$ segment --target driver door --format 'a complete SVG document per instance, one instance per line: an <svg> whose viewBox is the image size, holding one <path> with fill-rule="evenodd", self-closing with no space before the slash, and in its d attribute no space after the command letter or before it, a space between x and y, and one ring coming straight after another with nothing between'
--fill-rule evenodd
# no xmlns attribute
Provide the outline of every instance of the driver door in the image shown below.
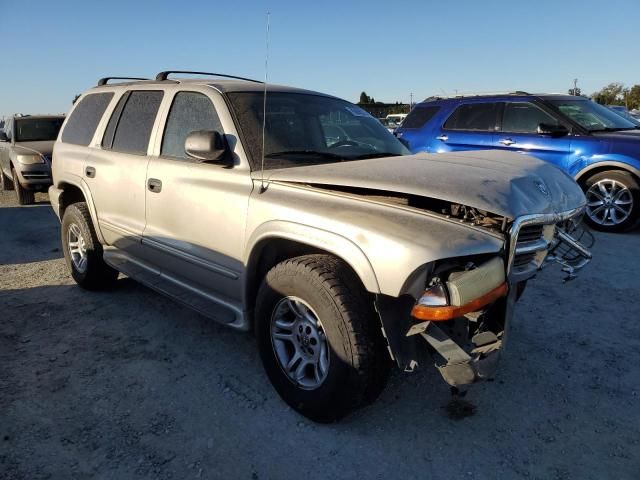
<svg viewBox="0 0 640 480"><path fill-rule="evenodd" d="M560 137L555 137L538 134L538 125L542 123L553 125L562 124L557 118L534 103L526 102L509 102L505 103L499 130L495 136L495 149L511 151L532 156L552 163L561 168L566 169L570 162L570 158L573 154L572 149L572 138L570 134Z"/></svg>

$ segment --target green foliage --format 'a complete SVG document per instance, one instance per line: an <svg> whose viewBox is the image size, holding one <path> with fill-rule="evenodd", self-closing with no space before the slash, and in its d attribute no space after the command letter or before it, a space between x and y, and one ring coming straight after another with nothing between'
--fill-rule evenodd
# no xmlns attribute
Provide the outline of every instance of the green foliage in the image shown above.
<svg viewBox="0 0 640 480"><path fill-rule="evenodd" d="M615 82L606 86L599 91L592 94L592 98L598 103L605 105L624 105L625 95L626 91L623 84Z"/></svg>
<svg viewBox="0 0 640 480"><path fill-rule="evenodd" d="M618 105L625 106L628 110L640 108L640 84L636 84L630 88L625 88L623 84L615 82L608 85L599 91L592 94L592 98L597 102L604 105Z"/></svg>
<svg viewBox="0 0 640 480"><path fill-rule="evenodd" d="M581 96L582 94L581 89L578 87L574 88L572 88L568 90L568 94L570 95L577 96Z"/></svg>

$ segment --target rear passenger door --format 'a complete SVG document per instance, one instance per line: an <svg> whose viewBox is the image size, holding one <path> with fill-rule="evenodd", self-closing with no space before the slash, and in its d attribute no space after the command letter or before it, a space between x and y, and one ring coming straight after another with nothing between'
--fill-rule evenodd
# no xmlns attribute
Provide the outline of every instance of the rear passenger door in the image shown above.
<svg viewBox="0 0 640 480"><path fill-rule="evenodd" d="M224 323L232 323L241 311L241 280L244 270L242 259L248 202L253 185L248 170L220 163L196 161L185 153L185 141L189 133L200 130L215 130L224 135L224 129L213 101L208 95L194 91L178 91L172 99L165 124L158 156L152 157L147 176L146 226L142 242L153 255L153 262L161 271L163 284L161 289ZM219 107L224 108L223 100L219 96Z"/></svg>
<svg viewBox="0 0 640 480"><path fill-rule="evenodd" d="M492 102L461 103L445 121L440 132L436 134L434 152L439 152L473 150L478 150L494 148L494 137L498 122L499 103Z"/></svg>
<svg viewBox="0 0 640 480"><path fill-rule="evenodd" d="M147 155L150 139L154 131L157 115L164 93L159 90L133 90L123 93L110 117L101 142L101 149L93 149L86 161L84 174L95 204L99 226L107 244L136 256L141 254L141 239L145 224L145 206L146 176L149 159Z"/></svg>

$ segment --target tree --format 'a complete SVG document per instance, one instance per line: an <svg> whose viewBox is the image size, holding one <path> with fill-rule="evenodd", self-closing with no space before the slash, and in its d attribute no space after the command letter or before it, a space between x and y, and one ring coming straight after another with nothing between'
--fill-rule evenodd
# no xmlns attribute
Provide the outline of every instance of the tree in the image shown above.
<svg viewBox="0 0 640 480"><path fill-rule="evenodd" d="M373 99L366 94L367 93L363 91L360 95L360 98L359 103L362 104L366 104L373 103Z"/></svg>
<svg viewBox="0 0 640 480"><path fill-rule="evenodd" d="M631 110L632 109L640 109L640 84L636 84L628 90L627 97L626 96L627 104L627 108Z"/></svg>
<svg viewBox="0 0 640 480"><path fill-rule="evenodd" d="M592 94L592 97L597 103L605 105L625 105L625 95L627 91L621 83L614 82L601 89L601 90Z"/></svg>
<svg viewBox="0 0 640 480"><path fill-rule="evenodd" d="M577 96L581 96L582 94L581 89L578 87L574 88L572 88L568 90L568 94L570 95Z"/></svg>

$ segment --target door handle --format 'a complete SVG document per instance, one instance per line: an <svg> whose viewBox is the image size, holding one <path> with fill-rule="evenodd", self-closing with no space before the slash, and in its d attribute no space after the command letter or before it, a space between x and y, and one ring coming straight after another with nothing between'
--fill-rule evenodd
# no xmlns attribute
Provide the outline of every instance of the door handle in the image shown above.
<svg viewBox="0 0 640 480"><path fill-rule="evenodd" d="M89 166L85 168L85 175L89 178L94 178L96 174L96 171L94 167Z"/></svg>
<svg viewBox="0 0 640 480"><path fill-rule="evenodd" d="M509 138L507 138L499 140L499 144L500 143L506 146L509 146L516 143L516 142Z"/></svg>
<svg viewBox="0 0 640 480"><path fill-rule="evenodd" d="M149 178L147 184L148 190L154 193L159 193L162 189L162 184L161 180L152 178Z"/></svg>
<svg viewBox="0 0 640 480"><path fill-rule="evenodd" d="M443 134L444 135L440 135L435 138L439 140L442 141L446 141L448 140L448 136Z"/></svg>

